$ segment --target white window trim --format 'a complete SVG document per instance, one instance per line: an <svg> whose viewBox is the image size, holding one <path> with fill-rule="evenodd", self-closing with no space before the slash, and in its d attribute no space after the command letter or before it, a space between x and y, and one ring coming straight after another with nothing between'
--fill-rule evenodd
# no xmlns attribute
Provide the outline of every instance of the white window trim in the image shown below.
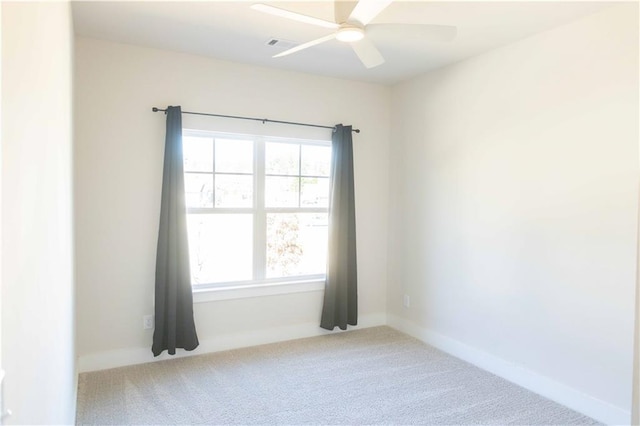
<svg viewBox="0 0 640 426"><path fill-rule="evenodd" d="M193 288L193 303L202 303L245 298L260 297L288 294L310 292L319 292L325 289L325 278L318 278L310 280L301 280L286 282L254 283L243 285L239 285L235 284L231 286L219 287Z"/></svg>
<svg viewBox="0 0 640 426"><path fill-rule="evenodd" d="M314 275L267 279L263 277L253 280L235 282L192 285L193 303L203 303L244 298L259 297L296 293L324 291L326 279L324 273ZM292 143L296 144L303 143L307 145L332 146L330 141L295 138L283 138L268 136L187 129L183 129L182 135L240 139L250 138L257 142L262 142L255 145L255 152L254 185L264 188L264 142ZM278 212L301 211L297 208L268 208L269 211ZM304 208L304 211L315 212L326 212L327 208ZM246 213L248 209L238 208L230 208L224 210ZM254 207L258 202L256 192L254 190ZM262 259L254 259L254 266L256 261L261 263ZM258 243L254 232L254 244ZM199 210L192 207L191 211ZM261 191L262 197L265 191Z"/></svg>

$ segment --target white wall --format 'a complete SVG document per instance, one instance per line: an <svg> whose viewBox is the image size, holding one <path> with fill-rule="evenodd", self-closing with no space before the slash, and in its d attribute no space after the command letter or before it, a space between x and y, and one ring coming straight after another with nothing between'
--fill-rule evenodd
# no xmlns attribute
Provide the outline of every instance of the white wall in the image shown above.
<svg viewBox="0 0 640 426"><path fill-rule="evenodd" d="M360 323L366 326L385 323L387 269L386 260L388 209L388 152L390 89L382 86L247 66L191 55L82 38L77 38L75 46L76 140L75 150L78 340L81 370L153 360L150 350L152 331L142 329L142 316L153 312L153 293L165 120L164 114L150 112L152 106L180 105L186 110L261 117L332 125L341 122L359 127L363 132L354 136L357 199ZM195 303L195 318L201 345L194 353L318 334L322 291ZM185 115L182 122L185 127L286 135L330 138L330 132L302 128L208 118L200 119Z"/></svg>
<svg viewBox="0 0 640 426"><path fill-rule="evenodd" d="M392 128L390 281L388 299L390 323L480 365L604 421L626 424L630 420L638 205L638 5L631 3L611 8L575 22L439 70L394 87L392 95ZM402 294L410 295L411 307L402 307Z"/></svg>
<svg viewBox="0 0 640 426"><path fill-rule="evenodd" d="M71 112L72 28L69 3L12 3L2 2L2 175L2 363L7 373L4 386L4 406L14 414L5 420L6 424L75 424L76 375L75 371L72 242L72 151Z"/></svg>

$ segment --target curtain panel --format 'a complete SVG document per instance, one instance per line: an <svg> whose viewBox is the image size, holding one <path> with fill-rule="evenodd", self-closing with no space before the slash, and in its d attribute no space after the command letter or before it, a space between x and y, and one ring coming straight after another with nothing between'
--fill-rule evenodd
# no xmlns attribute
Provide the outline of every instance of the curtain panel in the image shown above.
<svg viewBox="0 0 640 426"><path fill-rule="evenodd" d="M337 326L344 331L348 325L357 325L358 312L357 291L356 232L353 156L352 126L336 125L332 138L332 154L330 180L329 223L328 256L324 300L320 326L325 329L332 330Z"/></svg>
<svg viewBox="0 0 640 426"><path fill-rule="evenodd" d="M159 231L157 249L155 283L155 327L152 348L153 356L158 356L165 350L174 355L177 347L192 351L199 345L193 315L193 301L188 247L186 209L184 186L181 106L168 106L166 112L166 132Z"/></svg>

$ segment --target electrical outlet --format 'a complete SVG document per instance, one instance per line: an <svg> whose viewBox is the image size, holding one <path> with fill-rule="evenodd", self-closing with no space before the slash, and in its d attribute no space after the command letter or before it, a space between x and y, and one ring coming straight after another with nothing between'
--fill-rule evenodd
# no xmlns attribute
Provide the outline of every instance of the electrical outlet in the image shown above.
<svg viewBox="0 0 640 426"><path fill-rule="evenodd" d="M147 315L143 316L143 329L153 329L154 327L154 315Z"/></svg>
<svg viewBox="0 0 640 426"><path fill-rule="evenodd" d="M403 296L403 305L405 308L409 308L410 306L410 296L406 294L404 295Z"/></svg>

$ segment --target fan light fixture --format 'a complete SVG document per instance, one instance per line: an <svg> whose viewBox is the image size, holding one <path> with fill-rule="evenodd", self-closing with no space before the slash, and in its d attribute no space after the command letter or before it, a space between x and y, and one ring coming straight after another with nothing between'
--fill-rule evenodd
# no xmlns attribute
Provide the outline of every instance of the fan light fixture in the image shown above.
<svg viewBox="0 0 640 426"><path fill-rule="evenodd" d="M343 26L336 33L335 37L338 41L350 43L351 42L355 42L364 39L364 33L363 29L353 26Z"/></svg>

